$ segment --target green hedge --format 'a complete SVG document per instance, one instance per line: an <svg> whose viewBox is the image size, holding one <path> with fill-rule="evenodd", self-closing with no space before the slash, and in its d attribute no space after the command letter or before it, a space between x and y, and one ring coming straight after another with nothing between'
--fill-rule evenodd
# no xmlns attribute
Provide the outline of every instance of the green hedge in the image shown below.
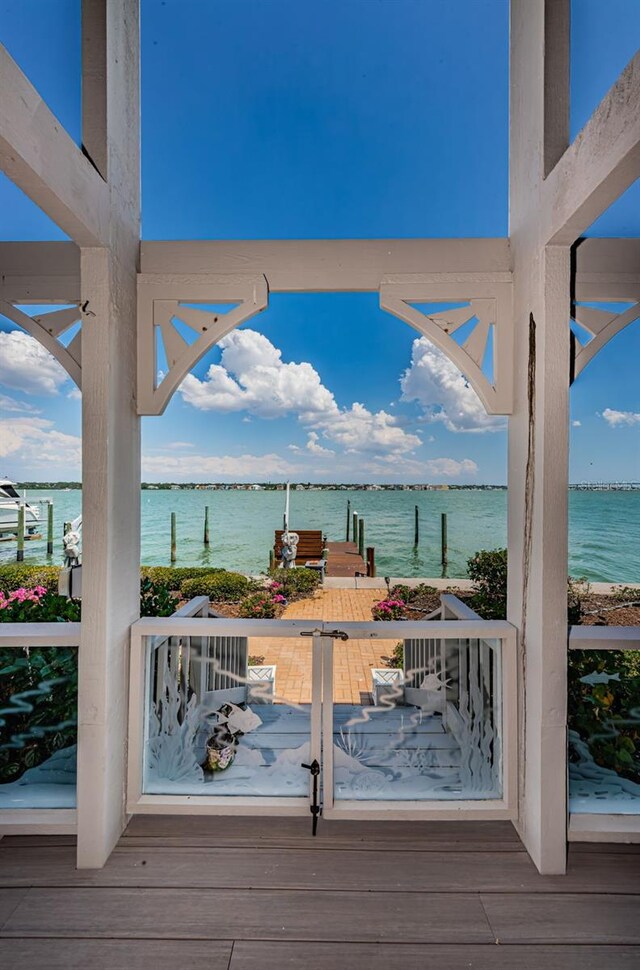
<svg viewBox="0 0 640 970"><path fill-rule="evenodd" d="M282 587L277 591L282 593L289 600L294 600L312 595L320 584L320 575L318 571L301 567L288 569L274 569L269 571L269 576L272 581L279 583Z"/></svg>
<svg viewBox="0 0 640 970"><path fill-rule="evenodd" d="M38 586L42 586L52 591L57 591L60 566L34 565L29 565L22 563L15 563L0 566L0 590L8 594L22 587L31 588Z"/></svg>
<svg viewBox="0 0 640 970"><path fill-rule="evenodd" d="M239 573L221 571L213 575L209 574L200 578L186 579L181 586L181 592L184 598L189 599L193 597L203 595L208 596L210 600L222 602L238 602L256 589L256 584Z"/></svg>
<svg viewBox="0 0 640 970"><path fill-rule="evenodd" d="M182 591L183 582L193 579L201 579L225 571L218 567L178 567L156 566L141 566L141 577L166 586L170 589Z"/></svg>

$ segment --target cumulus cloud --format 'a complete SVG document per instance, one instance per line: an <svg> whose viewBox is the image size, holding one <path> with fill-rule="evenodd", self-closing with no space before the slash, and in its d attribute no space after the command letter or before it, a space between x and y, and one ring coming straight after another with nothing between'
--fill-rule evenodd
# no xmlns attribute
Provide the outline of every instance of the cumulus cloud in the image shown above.
<svg viewBox="0 0 640 970"><path fill-rule="evenodd" d="M19 457L20 461L35 467L55 465L69 469L69 477L79 471L81 460L81 438L66 434L55 429L51 421L40 418L31 417L15 418L0 420L0 459L12 455Z"/></svg>
<svg viewBox="0 0 640 970"><path fill-rule="evenodd" d="M606 408L602 413L602 417L611 427L632 426L640 423L640 412L622 411Z"/></svg>
<svg viewBox="0 0 640 970"><path fill-rule="evenodd" d="M68 376L62 367L48 351L32 337L22 331L16 330L7 332L0 332L0 384L28 393L52 395L58 393L61 386L68 380Z"/></svg>
<svg viewBox="0 0 640 970"><path fill-rule="evenodd" d="M0 411L10 412L11 413L34 414L39 414L40 412L36 407L29 403L21 401L11 396L0 393Z"/></svg>
<svg viewBox="0 0 640 970"><path fill-rule="evenodd" d="M203 455L186 456L143 456L142 463L143 474L146 480L197 481L221 481L227 479L231 481L267 480L278 479L296 474L301 469L275 454L262 455L220 456Z"/></svg>
<svg viewBox="0 0 640 970"><path fill-rule="evenodd" d="M246 410L249 414L265 418L273 418L293 414L315 435L307 449L312 453L319 454L318 448L328 451L320 442L320 438L352 452L384 451L399 454L410 452L421 445L419 436L404 431L397 419L384 411L372 412L356 401L350 408L340 408L330 390L323 385L319 375L310 363L284 362L280 351L263 335L250 329L234 331L219 342L222 352L220 364L211 364L203 380L189 374L179 388L184 401L199 409L229 412Z"/></svg>
<svg viewBox="0 0 640 970"><path fill-rule="evenodd" d="M573 420L572 422L572 426L575 427L581 427L581 421L579 420Z"/></svg>
<svg viewBox="0 0 640 970"><path fill-rule="evenodd" d="M421 405L429 422L442 422L448 431L481 433L496 431L506 427L506 419L500 416L488 415L476 393L453 363L424 336L413 341L411 364L401 377L402 397L403 401L416 401Z"/></svg>
<svg viewBox="0 0 640 970"><path fill-rule="evenodd" d="M435 478L449 478L472 477L478 473L478 466L473 460L466 458L461 460L444 457L422 460L400 456L376 456L376 458L365 465L365 470L371 474L388 477L391 467L398 478L412 477L414 480L427 482Z"/></svg>
<svg viewBox="0 0 640 970"><path fill-rule="evenodd" d="M319 442L319 436L315 431L309 432L306 447L307 451L316 456L331 456L335 454L333 450L323 447Z"/></svg>

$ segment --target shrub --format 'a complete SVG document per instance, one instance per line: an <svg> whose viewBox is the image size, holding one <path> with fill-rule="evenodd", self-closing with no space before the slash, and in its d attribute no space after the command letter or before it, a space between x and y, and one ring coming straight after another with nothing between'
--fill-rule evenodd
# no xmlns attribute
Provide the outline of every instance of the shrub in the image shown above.
<svg viewBox="0 0 640 970"><path fill-rule="evenodd" d="M0 565L0 590L9 593L21 588L33 588L37 586L41 586L53 591L57 591L60 566L30 565L22 563Z"/></svg>
<svg viewBox="0 0 640 970"><path fill-rule="evenodd" d="M279 592L288 600L294 600L307 597L313 594L320 584L320 574L315 570L302 567L289 569L276 569L269 571L271 580L280 584Z"/></svg>
<svg viewBox="0 0 640 970"><path fill-rule="evenodd" d="M404 610L405 604L403 600L397 599L387 599L375 603L372 609L372 613L374 620L390 621L395 620L400 620L404 619Z"/></svg>
<svg viewBox="0 0 640 970"><path fill-rule="evenodd" d="M436 588L428 585L424 583L420 583L414 587L410 587L404 584L398 584L391 588L390 593L390 598L402 600L406 604L410 604L419 600L425 596L436 594L437 592Z"/></svg>
<svg viewBox="0 0 640 970"><path fill-rule="evenodd" d="M238 573L221 571L215 574L186 580L182 583L181 592L186 599L201 595L207 595L211 601L230 602L238 602L255 589L255 585L246 577Z"/></svg>
<svg viewBox="0 0 640 970"><path fill-rule="evenodd" d="M467 564L468 574L474 583L474 593L469 604L475 610L485 619L504 619L506 615L507 593L507 549L502 549L489 550L481 550L469 559Z"/></svg>
<svg viewBox="0 0 640 970"><path fill-rule="evenodd" d="M258 592L254 592L243 598L240 604L239 611L240 616L245 618L262 619L275 618L277 605L268 589Z"/></svg>
<svg viewBox="0 0 640 970"><path fill-rule="evenodd" d="M217 567L202 567L142 566L141 571L141 578L166 586L171 591L182 591L182 582L193 579L200 579L225 571Z"/></svg>
<svg viewBox="0 0 640 970"><path fill-rule="evenodd" d="M37 586L31 589L20 588L11 592L7 595L0 591L0 622L26 623L31 622L76 622L80 620L81 608L79 601L70 599L48 591L43 586Z"/></svg>
<svg viewBox="0 0 640 970"><path fill-rule="evenodd" d="M589 593L590 588L588 582L584 579L573 579L569 576L567 590L568 620L568 625L577 625L581 623L583 612L583 600Z"/></svg>
<svg viewBox="0 0 640 970"><path fill-rule="evenodd" d="M383 658L383 662L386 667L393 668L403 668L404 664L404 641L398 641L395 646L391 654L387 657Z"/></svg>
<svg viewBox="0 0 640 970"><path fill-rule="evenodd" d="M173 594L168 586L154 581L149 578L142 578L140 585L140 615L144 617L155 616L162 617L171 615L177 609L179 602L179 597Z"/></svg>

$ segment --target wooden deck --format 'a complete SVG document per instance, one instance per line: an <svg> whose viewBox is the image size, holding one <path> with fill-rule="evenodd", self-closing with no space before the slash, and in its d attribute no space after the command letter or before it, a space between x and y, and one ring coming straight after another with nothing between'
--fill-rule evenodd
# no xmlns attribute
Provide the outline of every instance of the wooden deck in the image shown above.
<svg viewBox="0 0 640 970"><path fill-rule="evenodd" d="M0 965L15 970L90 968L94 970L176 970L281 970L286 967L308 970L381 970L390 966L411 970L632 970L640 965L640 846L573 845L566 877L539 877L509 823L320 822L318 838L311 840L309 819L182 817L135 817L103 871L76 871L73 839L60 837L5 837L0 844Z"/></svg>
<svg viewBox="0 0 640 970"><path fill-rule="evenodd" d="M347 577L352 578L358 575L367 576L366 562L359 554L357 545L352 542L340 542L332 541L327 543L328 553L326 575L330 577Z"/></svg>

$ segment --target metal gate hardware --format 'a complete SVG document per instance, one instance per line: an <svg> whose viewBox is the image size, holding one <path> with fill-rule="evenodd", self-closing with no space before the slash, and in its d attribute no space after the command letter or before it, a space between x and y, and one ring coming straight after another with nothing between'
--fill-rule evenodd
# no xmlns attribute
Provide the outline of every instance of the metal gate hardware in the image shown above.
<svg viewBox="0 0 640 970"><path fill-rule="evenodd" d="M313 631L302 631L299 635L302 637L312 637L316 636L334 639L339 639L346 642L349 638L349 636L346 632L338 630L326 631L315 630Z"/></svg>
<svg viewBox="0 0 640 970"><path fill-rule="evenodd" d="M313 777L313 794L312 803L310 807L310 811L313 817L312 822L312 835L315 837L317 833L317 827L318 817L320 813L320 806L318 800L318 780L320 772L320 765L317 759L314 759L311 764L302 763L301 767L308 769Z"/></svg>

